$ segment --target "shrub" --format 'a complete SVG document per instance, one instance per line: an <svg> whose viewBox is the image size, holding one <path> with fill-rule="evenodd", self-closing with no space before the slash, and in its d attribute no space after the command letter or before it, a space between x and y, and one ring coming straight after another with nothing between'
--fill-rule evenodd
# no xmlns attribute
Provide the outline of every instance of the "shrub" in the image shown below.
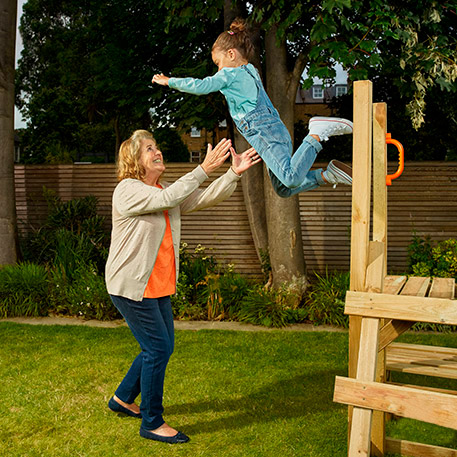
<svg viewBox="0 0 457 457"><path fill-rule="evenodd" d="M242 299L248 294L250 289L252 286L252 282L239 274L229 269L229 271L219 277L223 308L225 315L225 317L231 320L235 319L242 306Z"/></svg>
<svg viewBox="0 0 457 457"><path fill-rule="evenodd" d="M457 239L449 239L438 243L437 247L433 248L432 253L434 261L434 267L433 272L434 276L441 277L450 277L457 278Z"/></svg>
<svg viewBox="0 0 457 457"><path fill-rule="evenodd" d="M3 266L0 270L0 317L8 317L27 316L34 317L46 315L49 306L48 297L49 284L48 279L48 273L45 267L27 262L19 264Z"/></svg>
<svg viewBox="0 0 457 457"><path fill-rule="evenodd" d="M189 319L203 319L206 313L206 307L199 298L199 294L205 285L205 278L210 274L217 273L220 267L214 257L206 255L206 248L198 244L192 253L187 250L187 243L182 243L180 249L180 272L178 280L176 296L172 296L172 304L175 317Z"/></svg>
<svg viewBox="0 0 457 457"><path fill-rule="evenodd" d="M92 262L97 266L98 271L103 271L108 251L108 237L103 228L104 218L96 214L97 200L95 196L88 196L64 202L52 191L44 189L44 195L48 205L48 215L44 225L37 230L32 231L22 242L22 250L25 259L39 263L53 264L55 260L64 267L74 262L79 258L85 263Z"/></svg>
<svg viewBox="0 0 457 457"><path fill-rule="evenodd" d="M209 273L200 284L198 300L201 305L207 312L207 316L208 320L235 319L241 308L242 300L248 293L251 285L249 281L233 271L233 265L219 266L219 273Z"/></svg>
<svg viewBox="0 0 457 457"><path fill-rule="evenodd" d="M242 299L241 308L237 315L237 319L241 322L243 322L270 327L283 327L292 321L290 319L294 314L292 311L297 309L297 298L295 294L285 289L276 290L272 289L266 289L259 285L250 289L248 294Z"/></svg>
<svg viewBox="0 0 457 457"><path fill-rule="evenodd" d="M429 235L422 238L414 234L412 241L408 248L408 255L409 271L418 276L452 277L457 278L457 239L450 239L439 242L434 248Z"/></svg>
<svg viewBox="0 0 457 457"><path fill-rule="evenodd" d="M182 243L180 250L180 272L177 285L177 294L171 297L174 315L177 319L202 320L206 319L211 320L234 319L240 308L241 300L247 293L250 286L250 281L233 271L233 265L227 265L217 262L214 257L207 255L205 248L198 244L193 252L188 252L186 243Z"/></svg>
<svg viewBox="0 0 457 457"><path fill-rule="evenodd" d="M325 275L321 275L314 273L315 279L312 283L306 302L307 317L314 325L333 325L348 328L348 316L344 314L345 296L346 292L349 288L349 280L350 276L348 272L339 272L337 271L329 273L326 269Z"/></svg>
<svg viewBox="0 0 457 457"><path fill-rule="evenodd" d="M426 236L422 238L415 233L413 233L412 241L408 247L408 261L409 271L418 276L429 276L433 267L432 264L432 242L430 236Z"/></svg>
<svg viewBox="0 0 457 457"><path fill-rule="evenodd" d="M174 317L180 320L197 320L204 319L205 315L205 311L199 303L192 302L191 300L194 290L194 286L188 277L186 272L180 271L176 294L171 296L171 301Z"/></svg>
<svg viewBox="0 0 457 457"><path fill-rule="evenodd" d="M110 320L122 317L112 303L106 289L104 278L97 274L96 268L92 265L81 265L72 274L72 279L69 279L64 269L55 269L51 271L52 281L52 305L53 311L59 314L66 314L81 317L87 319Z"/></svg>

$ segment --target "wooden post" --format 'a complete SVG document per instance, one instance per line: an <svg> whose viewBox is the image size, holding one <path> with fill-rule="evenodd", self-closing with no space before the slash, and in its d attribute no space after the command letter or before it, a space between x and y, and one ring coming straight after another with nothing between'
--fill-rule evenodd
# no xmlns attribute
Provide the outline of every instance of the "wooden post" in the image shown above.
<svg viewBox="0 0 457 457"><path fill-rule="evenodd" d="M379 241L384 243L386 263L385 264L384 275L387 275L387 188L386 184L387 166L387 145L386 141L387 127L387 107L385 103L375 103L373 106L373 241Z"/></svg>
<svg viewBox="0 0 457 457"><path fill-rule="evenodd" d="M361 328L361 340L357 373L357 380L364 381L374 381L376 373L378 348L378 341L379 319L373 318L363 318ZM370 430L372 423L373 409L355 408L353 411L353 421L348 449L348 457L369 457L371 448L370 439L371 434Z"/></svg>
<svg viewBox="0 0 457 457"><path fill-rule="evenodd" d="M386 183L387 167L387 145L386 141L387 127L387 107L386 103L374 103L373 106L373 241L383 243L384 247L384 259L383 276L387 276L387 187ZM373 411L371 438L372 443L371 452L374 457L384 457L386 446L385 433L386 413L379 411ZM386 382L386 354L384 348L378 354L376 373L376 382ZM384 318L380 323L381 327L385 325ZM383 286L379 292L383 292Z"/></svg>
<svg viewBox="0 0 457 457"><path fill-rule="evenodd" d="M350 291L364 291L366 287L365 281L368 258L368 249L370 225L371 166L372 136L372 81L356 81L354 85L353 110L353 170L352 203L351 252L350 275ZM349 377L356 378L357 368L361 323L361 317L351 316L349 326ZM352 408L349 407L348 428L349 437L352 423Z"/></svg>
<svg viewBox="0 0 457 457"><path fill-rule="evenodd" d="M354 117L353 140L353 174L352 199L351 257L350 270L351 268L350 289L354 291L364 291L366 270L367 266L370 220L371 176L372 126L372 81L355 81L354 86Z"/></svg>

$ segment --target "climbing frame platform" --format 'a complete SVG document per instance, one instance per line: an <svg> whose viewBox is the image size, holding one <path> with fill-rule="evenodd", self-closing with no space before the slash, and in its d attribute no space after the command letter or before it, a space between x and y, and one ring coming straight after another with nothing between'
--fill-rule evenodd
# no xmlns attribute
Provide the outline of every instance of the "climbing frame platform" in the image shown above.
<svg viewBox="0 0 457 457"><path fill-rule="evenodd" d="M457 457L457 450L385 437L385 421L392 415L435 424L457 430L457 391L389 382L392 372L457 379L457 348L448 348L400 343L395 342L396 338L409 329L417 322L457 325L456 280L447 278L387 276L387 187L402 171L387 176L387 143L398 144L387 132L387 107L385 103L372 103L372 85L370 81L359 81L354 84L354 131L351 247L351 284L346 296L345 312L350 317L348 377L335 377L334 401L349 405L348 426L348 456L384 456L391 453L415 457ZM400 159L399 171L404 165Z"/></svg>

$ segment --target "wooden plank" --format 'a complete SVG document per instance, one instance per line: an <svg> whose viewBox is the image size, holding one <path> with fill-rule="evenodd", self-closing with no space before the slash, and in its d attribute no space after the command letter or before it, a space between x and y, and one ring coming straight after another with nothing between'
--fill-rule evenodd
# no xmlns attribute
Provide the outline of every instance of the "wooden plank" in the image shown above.
<svg viewBox="0 0 457 457"><path fill-rule="evenodd" d="M395 340L399 336L409 329L416 322L410 321L390 320L381 328L379 338L379 352L385 348Z"/></svg>
<svg viewBox="0 0 457 457"><path fill-rule="evenodd" d="M387 107L386 103L374 103L373 106L373 240L384 243L384 258L386 259L384 267L384 276L387 276L387 188L386 184L387 166L387 146L386 142L387 124Z"/></svg>
<svg viewBox="0 0 457 457"><path fill-rule="evenodd" d="M379 319L367 318L362 319L360 343L358 366L357 367L357 380L374 380L376 371L376 363L378 350L377 349L378 341Z"/></svg>
<svg viewBox="0 0 457 457"><path fill-rule="evenodd" d="M371 241L369 244L369 251L365 291L382 293L385 274L384 275L385 263L385 247L383 242L377 241Z"/></svg>
<svg viewBox="0 0 457 457"><path fill-rule="evenodd" d="M436 446L390 438L386 438L386 449L389 454L398 454L403 456L416 457L457 457L457 450Z"/></svg>
<svg viewBox="0 0 457 457"><path fill-rule="evenodd" d="M386 362L388 371L397 371L429 376L442 377L452 379L457 379L457 348L451 348L433 346L399 343L389 345L386 351Z"/></svg>
<svg viewBox="0 0 457 457"><path fill-rule="evenodd" d="M370 224L371 173L372 124L372 81L354 81L353 151L352 215L351 236L351 281L350 290L363 291L365 287L365 278L367 265Z"/></svg>
<svg viewBox="0 0 457 457"><path fill-rule="evenodd" d="M373 411L371 435L371 455L374 457L384 457L386 450L386 444L385 440L386 434L386 413L379 411ZM386 382L386 350L382 350L378 352L375 381L382 383ZM378 337L378 348L379 346L379 335ZM384 323L380 321L381 326Z"/></svg>
<svg viewBox="0 0 457 457"><path fill-rule="evenodd" d="M454 299L455 290L455 278L434 278L432 285L430 290L429 297Z"/></svg>
<svg viewBox="0 0 457 457"><path fill-rule="evenodd" d="M455 367L451 367L439 365L439 363L430 361L430 365L415 365L411 363L407 362L401 363L387 363L387 370L425 376L439 377L449 379L457 379L457 370Z"/></svg>
<svg viewBox="0 0 457 457"><path fill-rule="evenodd" d="M386 252L384 242L378 241L371 241L369 244L369 256L366 279L366 290L372 292L381 292L383 289L383 285L385 274L385 258ZM374 411L371 415L371 454L375 457L383 457L385 449L385 412ZM384 382L386 370L385 359L385 352L381 350L378 354L375 371L375 375L372 380L379 382ZM378 335L379 325L384 324L377 320L376 328L372 330ZM365 411L363 415L369 415ZM359 354L359 364L360 362L360 352ZM367 421L370 419L364 419Z"/></svg>
<svg viewBox="0 0 457 457"><path fill-rule="evenodd" d="M391 320L381 328L379 339L379 350L382 350L399 336L409 329L414 325L414 321L407 321ZM420 296L425 296L430 282L430 278L424 277L410 277L401 291L401 295Z"/></svg>
<svg viewBox="0 0 457 457"><path fill-rule="evenodd" d="M395 296L384 294L375 294L367 292L356 292L348 291L346 295L346 300L345 313L351 315L413 321L457 325L457 301L448 299L422 297L400 296Z"/></svg>
<svg viewBox="0 0 457 457"><path fill-rule="evenodd" d="M430 277L409 277L406 283L401 292L401 295L418 296L422 297L426 296L427 289L430 283ZM451 297L441 297L444 298L453 298Z"/></svg>
<svg viewBox="0 0 457 457"><path fill-rule="evenodd" d="M370 227L371 170L372 126L372 83L368 81L355 81L353 87L354 91L353 102L354 109L353 122L353 176L351 214L350 289L360 291L365 289L365 280L368 258L368 247ZM361 321L358 317L349 317L349 376L356 377ZM352 411L349 409L349 424L348 431L351 431L351 423Z"/></svg>
<svg viewBox="0 0 457 457"><path fill-rule="evenodd" d="M363 318L361 326L361 333L358 360L357 373L357 380L362 382L367 381L374 381L376 375L379 319ZM348 453L348 457L362 456L360 455L369 456L371 446L370 442L371 432L372 410L359 408L354 408L353 412Z"/></svg>
<svg viewBox="0 0 457 457"><path fill-rule="evenodd" d="M457 396L405 387L351 379L342 377L336 377L334 396L334 402L347 404L366 409L374 409L417 420L430 423L457 430Z"/></svg>
<svg viewBox="0 0 457 457"><path fill-rule="evenodd" d="M427 386L420 386L407 384L403 383L390 382L387 384L390 384L400 386L404 386L406 387L418 389L430 391L443 393L451 395L457 396L457 390L444 389Z"/></svg>
<svg viewBox="0 0 457 457"><path fill-rule="evenodd" d="M403 275L401 276L389 275L391 276L386 276L384 280L384 286L383 293L395 295L398 294L407 280L407 277Z"/></svg>

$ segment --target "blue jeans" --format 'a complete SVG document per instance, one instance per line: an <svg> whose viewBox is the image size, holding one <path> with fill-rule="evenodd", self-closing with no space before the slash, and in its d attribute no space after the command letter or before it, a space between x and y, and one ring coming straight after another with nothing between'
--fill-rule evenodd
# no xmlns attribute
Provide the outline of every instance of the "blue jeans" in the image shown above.
<svg viewBox="0 0 457 457"><path fill-rule="evenodd" d="M309 135L305 138L299 148L292 155L292 140L286 127L279 117L279 113L274 107L264 89L262 84L251 72L247 67L243 66L246 72L252 76L258 89L258 97L256 107L245 115L242 119L234 121L238 130L252 147L256 150L268 168L273 188L280 197L288 197L292 195L314 189L325 183L321 175L322 169L310 170L322 146L319 142Z"/></svg>
<svg viewBox="0 0 457 457"><path fill-rule="evenodd" d="M133 403L141 391L141 402L140 409L142 416L142 428L149 430L158 429L164 422L163 415L163 394L164 378L167 365L174 348L174 327L170 296L154 299L144 299L140 301L134 301L124 297L111 295L111 300L122 315L140 346L141 352L135 359L127 373L114 394L125 403Z"/></svg>

